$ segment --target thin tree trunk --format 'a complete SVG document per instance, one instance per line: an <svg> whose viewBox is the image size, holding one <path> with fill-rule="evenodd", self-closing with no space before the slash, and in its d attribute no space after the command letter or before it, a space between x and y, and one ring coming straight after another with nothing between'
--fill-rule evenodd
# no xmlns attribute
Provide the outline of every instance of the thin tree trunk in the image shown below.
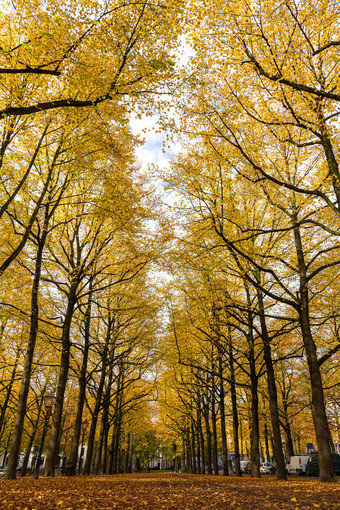
<svg viewBox="0 0 340 510"><path fill-rule="evenodd" d="M283 416L284 422L283 427L285 431L287 440L287 447L288 453L290 457L295 455L294 446L292 436L290 423L287 409L285 409L285 404L283 404Z"/></svg>
<svg viewBox="0 0 340 510"><path fill-rule="evenodd" d="M113 364L111 361L110 366L108 381L105 393L104 393L102 405L103 411L102 416L100 433L98 447L95 459L94 466L94 473L97 474L101 473L105 475L106 469L107 443L109 412L110 402L111 388L113 373Z"/></svg>
<svg viewBox="0 0 340 510"><path fill-rule="evenodd" d="M230 388L232 408L233 428L233 439L235 458L235 472L236 476L242 476L240 465L239 437L239 427L238 412L237 403L236 384L234 362L233 348L232 344L231 329L229 326L228 331L228 350L229 358L230 380Z"/></svg>
<svg viewBox="0 0 340 510"><path fill-rule="evenodd" d="M121 416L121 410L123 387L123 367L120 363L119 370L117 380L117 387L115 399L114 413L114 417L112 431L112 436L109 454L108 465L108 473L111 474L115 473L117 456L116 445L119 444L119 437L117 442L117 436L119 432L119 424Z"/></svg>
<svg viewBox="0 0 340 510"><path fill-rule="evenodd" d="M113 453L115 442L115 431L116 431L115 427L115 423L114 422L112 429L111 441L110 445L108 461L108 465L107 470L108 474L113 474Z"/></svg>
<svg viewBox="0 0 340 510"><path fill-rule="evenodd" d="M192 471L195 475L197 473L196 456L195 434L195 428L194 423L192 418L191 423L191 443L192 463Z"/></svg>
<svg viewBox="0 0 340 510"><path fill-rule="evenodd" d="M218 452L217 429L217 424L216 401L216 390L215 386L214 379L213 380L211 406L212 429L213 447L213 463L214 475L218 475L219 474L218 467Z"/></svg>
<svg viewBox="0 0 340 510"><path fill-rule="evenodd" d="M223 476L229 476L228 461L227 436L226 430L225 415L225 396L223 376L223 370L222 357L220 353L218 358L219 366L219 382L220 386L219 390L220 404L220 411L221 433L222 446L223 458Z"/></svg>
<svg viewBox="0 0 340 510"><path fill-rule="evenodd" d="M5 450L3 454L2 469L5 467L8 453L8 450L10 442L10 434L8 437L7 443L5 447Z"/></svg>
<svg viewBox="0 0 340 510"><path fill-rule="evenodd" d="M26 476L29 459L33 445L36 434L38 430L40 418L43 406L45 391L46 393L47 384L45 384L45 385L42 392L40 400L38 403L38 411L36 420L34 424L33 423L33 428L28 445L26 449L21 472L21 477L22 477Z"/></svg>
<svg viewBox="0 0 340 510"><path fill-rule="evenodd" d="M181 471L182 473L186 473L187 472L186 461L186 451L184 433L182 436L182 446L181 463Z"/></svg>
<svg viewBox="0 0 340 510"><path fill-rule="evenodd" d="M126 453L125 458L124 472L127 473L129 472L129 468L130 450L130 446L131 436L130 432L128 432L127 437L127 449Z"/></svg>
<svg viewBox="0 0 340 510"><path fill-rule="evenodd" d="M274 455L277 471L277 479L282 480L287 480L287 475L283 451L283 447L281 437L280 422L277 401L277 393L274 369L272 359L270 341L266 323L264 305L262 292L257 287L257 295L261 329L261 334L263 345L263 351L266 370L270 412L273 437ZM261 283L260 275L256 275L259 285Z"/></svg>
<svg viewBox="0 0 340 510"><path fill-rule="evenodd" d="M190 440L190 429L188 426L186 429L185 439L186 441L186 459L187 469L189 473L193 473L192 464L191 443Z"/></svg>
<svg viewBox="0 0 340 510"><path fill-rule="evenodd" d="M251 473L253 477L259 477L260 473L259 466L260 462L259 447L259 422L258 399L258 378L256 372L256 365L254 349L254 342L252 324L252 317L249 320L249 331L248 336L249 354L250 375L251 397Z"/></svg>
<svg viewBox="0 0 340 510"><path fill-rule="evenodd" d="M98 418L102 402L102 391L104 383L105 377L106 366L102 368L101 377L98 390L96 397L95 407L93 412L88 440L87 450L86 455L83 471L83 475L89 475L91 471L92 464L92 460L94 449L95 433L96 431Z"/></svg>
<svg viewBox="0 0 340 510"><path fill-rule="evenodd" d="M107 327L107 331L105 340L105 344L103 349L102 362L102 367L100 380L96 397L95 407L93 413L88 441L88 445L85 463L84 466L83 474L88 475L90 474L93 454L95 433L99 414L102 404L102 397L104 388L106 373L108 348L111 337L113 321L113 318L109 315Z"/></svg>
<svg viewBox="0 0 340 510"><path fill-rule="evenodd" d="M197 449L197 473L200 474L202 473L201 468L201 450L200 437L199 432L196 433Z"/></svg>
<svg viewBox="0 0 340 510"><path fill-rule="evenodd" d="M20 350L18 346L17 348L16 355L9 383L6 390L6 395L3 404L1 405L0 422L0 433L1 433L4 423L7 409L11 394L12 394L13 384L14 384L17 370L18 363L20 356Z"/></svg>
<svg viewBox="0 0 340 510"><path fill-rule="evenodd" d="M259 450L259 426L258 403L258 381L257 377L252 374L251 381L251 473L253 477L260 477L259 465L260 461Z"/></svg>
<svg viewBox="0 0 340 510"><path fill-rule="evenodd" d="M125 370L124 363L120 363L119 368L119 374L117 386L116 415L116 424L115 439L115 443L113 451L113 472L114 474L118 473L119 450L120 446L121 439L122 421L123 416L122 412L124 396L124 388Z"/></svg>
<svg viewBox="0 0 340 510"><path fill-rule="evenodd" d="M54 476L55 465L57 459L62 417L64 401L64 398L68 377L70 358L70 350L71 346L70 337L70 329L76 301L76 292L78 284L78 275L74 273L71 283L68 295L67 307L62 331L61 344L62 348L58 382L55 401L53 418L51 434L47 452L44 473L45 476Z"/></svg>
<svg viewBox="0 0 340 510"><path fill-rule="evenodd" d="M202 423L202 415L201 400L201 396L199 392L198 394L198 398L197 419L198 431L200 447L201 457L201 473L205 475L205 445L203 428Z"/></svg>
<svg viewBox="0 0 340 510"><path fill-rule="evenodd" d="M201 475L201 445L200 436L201 418L201 414L199 400L200 397L198 392L195 399L195 405L196 417L194 434L196 435L197 451L197 473Z"/></svg>
<svg viewBox="0 0 340 510"><path fill-rule="evenodd" d="M208 475L212 475L212 442L210 425L209 420L209 407L208 403L204 402L203 403L203 410L205 423L207 442L207 469Z"/></svg>
<svg viewBox="0 0 340 510"><path fill-rule="evenodd" d="M270 462L270 456L269 445L269 441L268 430L267 421L265 421L264 428L265 445L266 453L266 458L267 462Z"/></svg>
<svg viewBox="0 0 340 510"><path fill-rule="evenodd" d="M92 473L96 475L100 474L99 473L101 457L102 457L103 442L104 434L104 424L102 419L101 423L100 432L98 442L97 450L95 454L94 464L93 466Z"/></svg>
<svg viewBox="0 0 340 510"><path fill-rule="evenodd" d="M88 358L89 354L90 340L91 309L92 303L92 278L89 284L90 286L89 291L88 302L85 317L84 340L84 344L82 364L79 379L79 385L77 411L74 429L74 434L70 459L72 466L72 475L76 475L77 470L78 456L79 444L81 432L83 410L85 401L86 387L86 377Z"/></svg>
<svg viewBox="0 0 340 510"><path fill-rule="evenodd" d="M117 418L116 430L114 438L115 438L115 442L113 450L113 474L117 474L119 471L119 455L121 436L121 429L122 421L121 410L119 411L119 415Z"/></svg>
<svg viewBox="0 0 340 510"><path fill-rule="evenodd" d="M111 401L111 390L113 375L113 367L114 349L110 356L109 369L109 373L107 385L103 400L103 404L102 425L103 428L102 433L102 448L100 460L99 471L102 474L106 474L107 470L107 449L109 426L109 413Z"/></svg>

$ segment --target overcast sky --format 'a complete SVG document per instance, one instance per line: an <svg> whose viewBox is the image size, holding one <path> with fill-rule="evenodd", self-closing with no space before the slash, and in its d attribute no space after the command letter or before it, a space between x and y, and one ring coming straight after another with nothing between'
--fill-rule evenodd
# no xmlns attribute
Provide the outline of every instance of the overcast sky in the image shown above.
<svg viewBox="0 0 340 510"><path fill-rule="evenodd" d="M143 169L147 170L149 165L157 165L161 170L167 167L172 156L180 150L179 144L168 142L164 147L163 143L166 139L166 132L156 132L157 128L158 116L141 118L140 120L134 117L131 120L131 128L134 135L140 135L141 138L145 140L145 144L136 149L135 153ZM158 186L161 188L164 202L169 204L173 201L172 194L164 192L164 187L162 186L162 182L157 182ZM148 131L143 132L143 128Z"/></svg>

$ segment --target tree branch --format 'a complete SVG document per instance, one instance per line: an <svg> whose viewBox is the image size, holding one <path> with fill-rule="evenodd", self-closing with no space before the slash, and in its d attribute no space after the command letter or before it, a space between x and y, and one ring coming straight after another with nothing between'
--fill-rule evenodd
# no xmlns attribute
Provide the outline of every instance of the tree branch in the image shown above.
<svg viewBox="0 0 340 510"><path fill-rule="evenodd" d="M49 70L38 68L32 68L26 67L28 68L14 69L10 69L0 68L0 74L40 74L49 75L60 76L62 72L55 70Z"/></svg>

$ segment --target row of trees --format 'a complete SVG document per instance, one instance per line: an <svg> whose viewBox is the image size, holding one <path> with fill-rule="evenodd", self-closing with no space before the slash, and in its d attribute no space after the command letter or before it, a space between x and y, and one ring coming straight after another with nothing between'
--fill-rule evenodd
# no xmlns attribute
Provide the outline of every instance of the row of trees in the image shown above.
<svg viewBox="0 0 340 510"><path fill-rule="evenodd" d="M173 162L171 169L165 177L177 195L177 213L182 226L177 229L178 253L174 263L186 267L178 283L183 304L174 307L172 333L185 373L179 376L190 382L191 418L196 436L190 451L201 448L199 411L204 417L205 401L210 400L211 427L215 424L216 403L223 395L223 381L230 388L235 455L238 456L237 417L243 399L250 401L251 455L253 476L259 474L259 429L268 430L269 423L259 424L259 389L263 393L270 418L273 447L279 478L286 478L282 440L283 434L292 453L291 431L298 403L294 397L303 390L306 402L310 399L322 481L335 480L331 458L332 443L329 425L331 413L338 413L339 313L338 287L339 283L339 165L338 94L339 42L336 37L339 28L338 5L332 1L275 2L265 1L222 4L213 0L198 8L198 15L189 19L193 52L185 99L178 97L178 128L182 134L184 149ZM223 406L221 402L220 409L222 446L225 451ZM176 332L176 320L189 323ZM210 435L207 422L205 439L209 448ZM265 393L262 378L266 380Z"/></svg>
<svg viewBox="0 0 340 510"><path fill-rule="evenodd" d="M75 473L79 446L86 440L88 447L83 472L129 470L133 453L141 455L142 433L136 418L138 411L150 428L150 367L158 372L159 416L164 419L168 450L175 459L182 451L182 468L195 472L218 470L218 451L222 451L226 475L230 419L237 474L248 437L246 424L250 425L250 453L253 476L259 476L260 441L269 454L271 441L279 478L286 478L282 437L289 454L312 433L301 431L312 419L319 456L321 481L335 481L331 458L332 440L328 419L338 416L339 306L338 302L340 181L338 148L339 54L337 2L331 1L240 2L223 5L217 1L187 2L184 12L182 2L119 1L87 5L74 0L65 7L58 2L4 4L0 43L0 117L3 129L0 150L1 182L1 340L2 372L0 430L2 444L10 450L5 477L14 478L20 450L29 451L38 435L43 394L53 389L55 400L44 473L53 476L58 452L67 452ZM157 197L132 155L140 141L131 135L129 124L131 111L143 116L170 103L158 99L171 91L176 100L177 116L169 125L181 134L182 152L174 159L169 172L162 176L179 197L172 217L156 217ZM148 270L161 256L174 275L168 295L169 330L160 347L159 302L153 293ZM192 49L190 63L175 73L173 54L184 26ZM173 233L166 253L163 247Z"/></svg>
<svg viewBox="0 0 340 510"><path fill-rule="evenodd" d="M30 451L40 438L43 395L52 391L55 397L45 465L45 475L53 475L59 451L69 459L74 473L77 467L79 445L84 442L85 423L91 421L85 438L88 446L83 471L116 472L124 462L122 451L124 437L126 457L144 433L134 417L137 410L145 415L144 424L149 423L148 401L152 386L147 374L155 356L153 341L157 324L157 301L151 294L147 271L160 252L157 237L151 235L147 227L154 222L157 199L147 178L138 167L133 153L140 141L130 133L129 122L131 112L147 115L154 107L155 92L166 92L173 69L172 55L179 30L180 5L175 2L121 1L84 3L76 0L65 5L59 2L3 2L0 38L0 116L2 127L0 151L1 235L2 241L0 262L1 290L1 413L0 430L2 447L9 450L5 478L15 478L19 455L25 449L27 462Z"/></svg>
<svg viewBox="0 0 340 510"><path fill-rule="evenodd" d="M12 436L6 474L13 477L21 450L25 416L30 409L26 432L26 442L34 440L43 393L53 390L55 397L52 428L46 462L46 474L53 474L65 424L65 391L76 407L71 460L76 467L85 401L91 416L86 471L91 469L94 438L99 415L103 414L99 444L108 440L106 436L114 418L117 430L111 451L117 452L123 410L136 407L140 399L151 392L141 381L151 362L151 341L157 321L157 306L148 289L147 267L155 258L155 248L143 226L153 216L150 212L151 202L147 196L150 192L135 168L126 136L124 147L114 147L101 128L91 123L90 127L98 133L98 137L85 138L87 133L81 130L55 129L52 124L46 132L46 139L35 161L36 183L22 187L6 216L3 225L9 247L22 238L19 228L39 199L46 184L46 194L37 213L24 248L3 276L2 316L3 392L2 412L5 442ZM12 364L9 354L12 350L15 358ZM16 380L22 376L19 390ZM114 175L107 172L114 165ZM129 387L129 397L124 396Z"/></svg>

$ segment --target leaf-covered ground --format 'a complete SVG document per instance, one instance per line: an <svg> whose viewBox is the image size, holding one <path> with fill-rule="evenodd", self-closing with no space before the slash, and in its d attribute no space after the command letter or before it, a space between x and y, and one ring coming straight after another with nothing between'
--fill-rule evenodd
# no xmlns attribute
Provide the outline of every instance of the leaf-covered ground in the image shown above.
<svg viewBox="0 0 340 510"><path fill-rule="evenodd" d="M204 476L163 473L106 476L42 478L35 480L30 477L13 481L0 480L0 509L13 510L50 510L54 509L67 510L123 510L134 509L161 510L194 510L213 509L224 510L287 509L291 510L302 509L321 509L325 510L340 509L340 484L322 484L315 480L294 478L286 482L279 482L273 477L264 477L260 479Z"/></svg>

